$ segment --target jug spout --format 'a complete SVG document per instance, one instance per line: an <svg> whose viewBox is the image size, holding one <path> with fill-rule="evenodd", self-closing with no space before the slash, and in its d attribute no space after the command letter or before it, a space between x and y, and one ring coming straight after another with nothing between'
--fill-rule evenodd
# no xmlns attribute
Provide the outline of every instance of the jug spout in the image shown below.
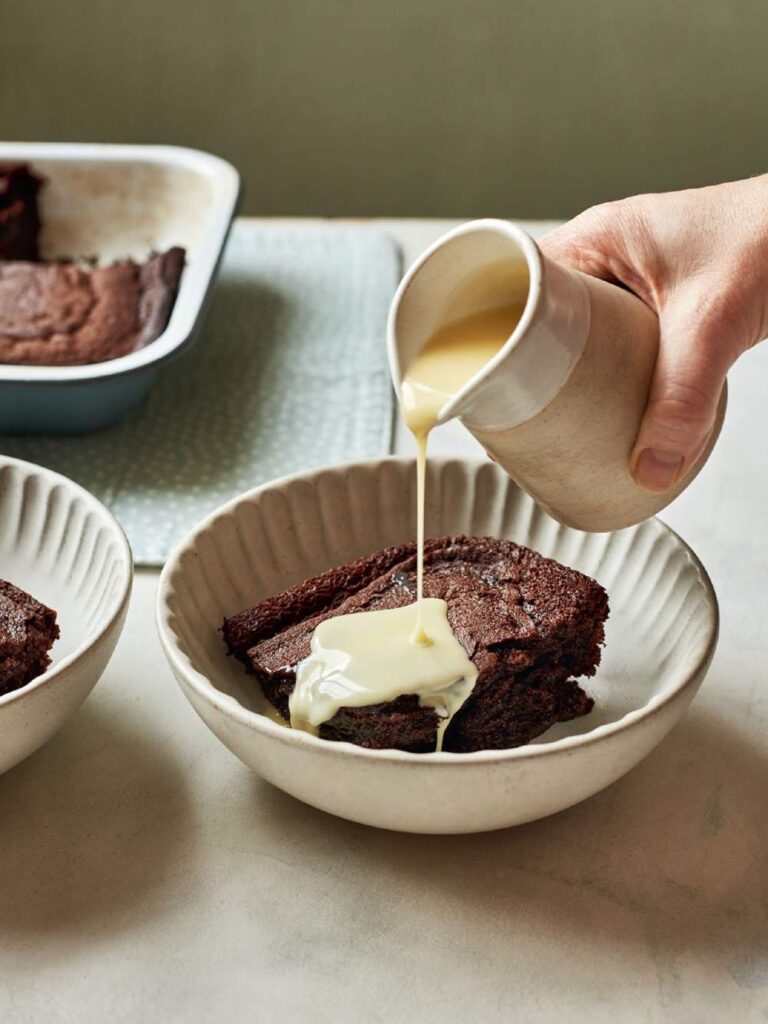
<svg viewBox="0 0 768 1024"><path fill-rule="evenodd" d="M507 430L535 416L555 398L580 356L589 333L590 298L580 276L547 260L527 233L506 220L487 219L469 222L447 233L425 252L406 273L393 300L388 323L388 346L392 377L398 394L403 375L428 340L444 326L515 303L522 311L518 323L497 354L440 409L439 423L458 416L472 430Z"/></svg>

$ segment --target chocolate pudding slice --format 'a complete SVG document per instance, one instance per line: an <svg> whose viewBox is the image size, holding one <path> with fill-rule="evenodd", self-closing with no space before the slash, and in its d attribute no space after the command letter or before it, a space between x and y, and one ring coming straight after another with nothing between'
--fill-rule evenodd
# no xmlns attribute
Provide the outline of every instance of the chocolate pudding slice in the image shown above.
<svg viewBox="0 0 768 1024"><path fill-rule="evenodd" d="M593 676L599 663L609 605L604 589L592 579L511 541L459 536L430 539L425 544L424 596L445 599L450 626L479 672L474 690L448 726L442 749L457 752L515 747L529 742L554 724L588 714L594 703L573 677ZM331 616L404 606L414 600L416 589L416 545L410 544L388 549L324 573L224 621L223 634L228 649L256 676L267 699L287 721L288 699L295 683L297 664L308 656L314 627ZM387 703L358 708L344 708L320 728L320 736L373 748L394 748L416 752L434 751L439 720L433 708L420 706L416 695L407 694Z"/></svg>
<svg viewBox="0 0 768 1024"><path fill-rule="evenodd" d="M56 612L43 604L21 589L6 581L0 579L0 696L23 686L44 672L49 665L51 660L48 652L59 635L59 628L56 622Z"/></svg>

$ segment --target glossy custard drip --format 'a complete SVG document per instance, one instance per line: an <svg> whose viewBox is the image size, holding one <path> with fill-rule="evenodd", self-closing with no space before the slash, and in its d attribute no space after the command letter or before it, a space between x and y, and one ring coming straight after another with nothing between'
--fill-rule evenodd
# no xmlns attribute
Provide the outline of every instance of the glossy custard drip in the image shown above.
<svg viewBox="0 0 768 1024"><path fill-rule="evenodd" d="M438 744L440 750L444 728L472 691L477 677L477 670L454 635L447 619L445 601L429 597L422 602L422 614L432 642L425 645L414 645L411 639L416 620L417 603L400 608L344 615L327 619L316 628L311 641L311 655L299 665L295 687L289 699L291 724L316 734L320 725L329 720L343 707L358 707L390 701L403 694L417 694L421 705L434 707L439 717Z"/></svg>
<svg viewBox="0 0 768 1024"><path fill-rule="evenodd" d="M497 354L517 325L523 306L516 304L474 315L440 328L429 340L408 369L401 387L401 412L417 443L417 599L413 604L400 608L357 613L330 618L318 625L312 637L310 655L298 666L296 683L289 700L291 726L315 733L343 707L359 707L388 702L404 694L417 694L420 704L435 707L439 720L436 749L440 750L447 725L473 690L478 672L451 630L445 600L423 597L423 566L427 447L429 435L446 403Z"/></svg>
<svg viewBox="0 0 768 1024"><path fill-rule="evenodd" d="M442 409L464 385L477 375L500 350L513 332L524 310L524 301L466 317L446 325L433 334L408 368L401 386L401 410L406 425L414 436L417 447L417 605L421 610L423 597L423 557L427 450L429 434L436 424ZM413 637L415 644L430 643L419 611Z"/></svg>

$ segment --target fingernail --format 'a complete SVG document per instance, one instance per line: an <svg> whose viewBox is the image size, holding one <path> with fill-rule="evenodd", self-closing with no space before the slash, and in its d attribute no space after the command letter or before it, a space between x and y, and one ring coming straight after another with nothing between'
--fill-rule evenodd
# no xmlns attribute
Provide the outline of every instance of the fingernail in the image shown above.
<svg viewBox="0 0 768 1024"><path fill-rule="evenodd" d="M638 484L648 490L662 492L671 487L677 479L683 463L683 457L676 454L669 453L650 448L646 448L641 451L635 463L633 475Z"/></svg>

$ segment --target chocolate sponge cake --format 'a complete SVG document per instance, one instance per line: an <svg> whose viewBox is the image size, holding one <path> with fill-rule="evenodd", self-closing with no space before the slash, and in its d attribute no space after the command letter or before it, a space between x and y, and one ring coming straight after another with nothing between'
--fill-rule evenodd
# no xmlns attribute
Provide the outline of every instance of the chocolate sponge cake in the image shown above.
<svg viewBox="0 0 768 1024"><path fill-rule="evenodd" d="M49 650L59 635L59 628L56 622L56 612L41 603L23 590L4 580L0 580L0 696L23 686L44 672L50 663Z"/></svg>
<svg viewBox="0 0 768 1024"><path fill-rule="evenodd" d="M94 363L116 358L141 348L157 338L166 326L176 295L184 262L184 249L175 247L161 254L154 254L142 265L127 259L108 266L84 267L62 262L38 263L23 261L0 262L0 364L72 365Z"/></svg>
<svg viewBox="0 0 768 1024"><path fill-rule="evenodd" d="M589 713L594 703L572 678L593 675L599 662L608 608L606 592L590 578L510 541L457 536L428 540L425 547L424 595L446 600L451 628L479 672L474 691L448 725L442 749L459 752L523 745L556 723ZM394 547L327 572L224 621L223 633L228 649L257 677L268 700L288 720L288 698L294 686L297 664L309 655L312 632L321 621L335 615L399 607L414 601L416 568L415 544ZM434 751L439 720L433 708L419 705L417 696L407 694L387 703L358 708L343 708L320 728L320 737L351 742L370 748L396 748L416 752Z"/></svg>

